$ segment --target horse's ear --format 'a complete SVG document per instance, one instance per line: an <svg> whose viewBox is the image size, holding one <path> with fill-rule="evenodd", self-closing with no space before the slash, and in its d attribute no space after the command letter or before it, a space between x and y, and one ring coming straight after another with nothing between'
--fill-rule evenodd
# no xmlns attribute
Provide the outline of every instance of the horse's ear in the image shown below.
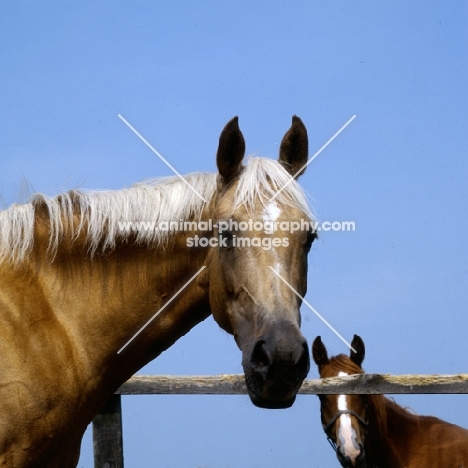
<svg viewBox="0 0 468 468"><path fill-rule="evenodd" d="M304 173L308 157L308 139L307 130L301 119L297 116L293 116L291 126L284 136L280 146L279 162L284 166L289 173L297 178Z"/></svg>
<svg viewBox="0 0 468 468"><path fill-rule="evenodd" d="M360 367L361 367L363 361L365 356L365 346L363 341L361 337L357 335L354 335L354 337L351 343L352 348L357 352L350 350L350 358L352 362L353 362Z"/></svg>
<svg viewBox="0 0 468 468"><path fill-rule="evenodd" d="M317 336L314 341L312 347L312 355L315 363L316 363L319 368L325 365L329 362L327 351L322 341L320 336Z"/></svg>
<svg viewBox="0 0 468 468"><path fill-rule="evenodd" d="M245 151L245 141L238 125L238 117L236 116L227 123L220 135L216 161L219 173L222 177L223 181L227 183L236 177L240 172L242 168L242 161Z"/></svg>

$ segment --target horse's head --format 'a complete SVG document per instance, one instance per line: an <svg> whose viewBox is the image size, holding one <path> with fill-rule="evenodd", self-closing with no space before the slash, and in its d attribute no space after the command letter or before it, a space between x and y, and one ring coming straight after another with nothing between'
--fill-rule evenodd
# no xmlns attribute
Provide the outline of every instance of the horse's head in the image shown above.
<svg viewBox="0 0 468 468"><path fill-rule="evenodd" d="M331 444L335 449L338 459L343 467L366 468L364 448L367 422L365 395L319 395L321 406L321 419L324 430ZM321 378L341 376L363 373L361 366L365 353L364 341L355 334L351 346L356 352L351 350L349 358L342 354L329 359L324 345L319 337L315 338L312 348L313 358L318 367Z"/></svg>
<svg viewBox="0 0 468 468"><path fill-rule="evenodd" d="M242 164L245 148L244 138L238 126L237 118L232 119L221 133L217 155L218 175L218 188L213 207L217 228L218 246L211 250L208 260L210 288L210 303L214 318L222 328L233 335L242 353L242 361L249 395L255 405L266 408L285 408L291 406L300 387L309 370L310 362L308 347L300 329L300 297L306 293L307 267L307 255L315 236L311 223L312 219L304 196L293 176L298 177L307 161L308 144L306 127L298 117L293 117L292 126L281 142L279 162L258 158L251 159L245 168Z"/></svg>

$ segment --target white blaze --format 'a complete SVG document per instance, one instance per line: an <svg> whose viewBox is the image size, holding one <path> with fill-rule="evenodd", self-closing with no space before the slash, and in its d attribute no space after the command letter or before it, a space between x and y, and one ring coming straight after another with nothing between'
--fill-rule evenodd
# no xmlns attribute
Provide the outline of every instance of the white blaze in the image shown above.
<svg viewBox="0 0 468 468"><path fill-rule="evenodd" d="M272 201L266 206L263 215L263 223L274 223L279 217L282 211L278 207L276 202ZM275 249L270 250L273 252L276 260L274 268L279 273L281 272L282 268L281 262L278 261L278 257ZM273 231L273 235L275 237L274 226L264 226L264 231L270 232Z"/></svg>
<svg viewBox="0 0 468 468"><path fill-rule="evenodd" d="M360 454L360 449L358 444L356 441L356 434L351 424L351 416L348 414L343 414L339 418L340 426L337 437L338 438L343 449L343 453L350 457L353 462ZM347 399L347 395L338 395L338 411L348 411ZM347 376L348 374L344 372L339 372L338 376Z"/></svg>
<svg viewBox="0 0 468 468"><path fill-rule="evenodd" d="M281 213L281 211L278 207L276 203L277 202L270 202L265 208L264 212L263 217L264 222L273 222L277 220Z"/></svg>

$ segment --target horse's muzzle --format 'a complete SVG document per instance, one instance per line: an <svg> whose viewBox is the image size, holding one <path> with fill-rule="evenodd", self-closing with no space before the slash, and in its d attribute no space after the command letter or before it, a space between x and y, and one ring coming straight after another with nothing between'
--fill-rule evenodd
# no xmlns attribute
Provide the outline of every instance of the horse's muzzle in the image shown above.
<svg viewBox="0 0 468 468"><path fill-rule="evenodd" d="M307 343L297 327L293 327L289 322L276 324L269 334L263 334L254 344L248 360L243 360L247 388L253 404L259 407L273 409L288 408L294 403L296 395L308 373L310 366L310 358Z"/></svg>
<svg viewBox="0 0 468 468"><path fill-rule="evenodd" d="M336 451L337 457L342 467L347 468L366 468L366 464L365 455L364 449L360 443L361 451L355 460L353 460L347 455L342 452L339 446Z"/></svg>

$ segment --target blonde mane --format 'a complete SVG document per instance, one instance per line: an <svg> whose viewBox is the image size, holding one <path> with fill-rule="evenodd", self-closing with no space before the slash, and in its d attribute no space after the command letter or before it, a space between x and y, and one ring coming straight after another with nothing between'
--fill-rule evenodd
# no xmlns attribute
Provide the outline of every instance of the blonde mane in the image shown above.
<svg viewBox="0 0 468 468"><path fill-rule="evenodd" d="M190 186L194 189L205 199L209 201L216 192L217 182L217 173L195 173L183 177L189 184L176 177L161 178L139 183L127 189L100 191L71 191L52 198L42 194L35 195L30 202L22 205L15 204L0 213L0 262L10 261L17 263L26 259L34 246L34 229L38 209L45 213L49 223L49 255L53 258L64 234L75 239L85 231L90 255L114 248L118 240L122 240L132 232L136 243L147 245L158 244L169 236L168 230L144 229L137 231L122 230L122 223L165 222L199 219L207 206L203 200L194 193ZM279 163L270 159L258 158L250 158L240 176L233 205L233 211L242 204L251 212L257 199L264 204L281 188L288 183L287 188L276 197L277 203L297 207L312 221L313 216L308 205L304 192L296 182L289 183L290 175Z"/></svg>

